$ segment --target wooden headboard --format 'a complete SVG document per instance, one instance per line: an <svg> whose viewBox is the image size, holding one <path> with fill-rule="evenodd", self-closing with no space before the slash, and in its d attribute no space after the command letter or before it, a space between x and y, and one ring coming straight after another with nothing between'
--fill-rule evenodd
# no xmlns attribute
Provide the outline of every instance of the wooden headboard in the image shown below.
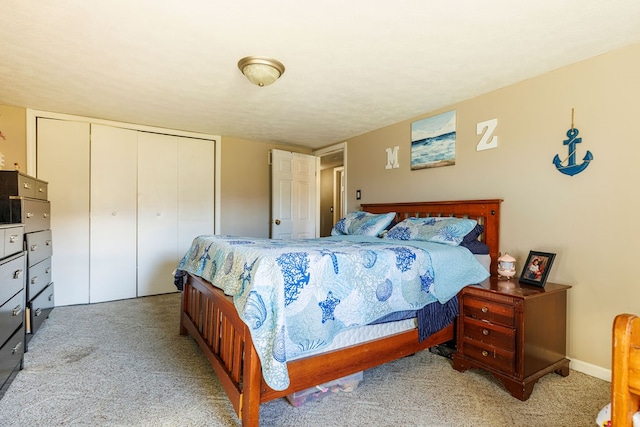
<svg viewBox="0 0 640 427"><path fill-rule="evenodd" d="M491 257L490 273L497 276L497 259L499 254L500 216L500 205L503 199L488 199L486 200L474 200L426 202L392 203L379 203L361 204L363 210L372 213L379 213L396 212L396 221L398 222L408 217L456 217L474 219L486 229L480 239L489 246L489 253Z"/></svg>

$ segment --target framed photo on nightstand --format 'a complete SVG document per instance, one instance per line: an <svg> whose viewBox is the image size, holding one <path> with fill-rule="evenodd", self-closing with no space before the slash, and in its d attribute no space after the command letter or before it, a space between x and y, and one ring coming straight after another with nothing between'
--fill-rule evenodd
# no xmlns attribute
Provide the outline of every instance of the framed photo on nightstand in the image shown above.
<svg viewBox="0 0 640 427"><path fill-rule="evenodd" d="M526 261L522 272L520 276L519 282L522 283L540 287L544 287L556 254L536 251L530 251L529 255Z"/></svg>

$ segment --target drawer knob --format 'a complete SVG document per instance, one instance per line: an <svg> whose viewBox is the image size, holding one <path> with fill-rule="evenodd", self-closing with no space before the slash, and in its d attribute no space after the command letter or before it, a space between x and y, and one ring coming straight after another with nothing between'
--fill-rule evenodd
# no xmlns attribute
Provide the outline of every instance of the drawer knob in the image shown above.
<svg viewBox="0 0 640 427"><path fill-rule="evenodd" d="M23 186L25 189L29 189L30 187L29 183L25 182L24 184L23 182Z"/></svg>
<svg viewBox="0 0 640 427"><path fill-rule="evenodd" d="M45 242L46 246L50 246L52 242L51 240L48 240Z"/></svg>
<svg viewBox="0 0 640 427"><path fill-rule="evenodd" d="M43 216L45 219L49 217L49 214L47 213L43 213Z"/></svg>
<svg viewBox="0 0 640 427"><path fill-rule="evenodd" d="M35 215L31 212L27 212L26 215L27 218L31 218Z"/></svg>
<svg viewBox="0 0 640 427"><path fill-rule="evenodd" d="M34 317L37 317L41 315L42 314L42 310L41 308L37 308L34 312Z"/></svg>
<svg viewBox="0 0 640 427"><path fill-rule="evenodd" d="M44 191L43 187L39 187L38 190L38 192L43 193Z"/></svg>
<svg viewBox="0 0 640 427"><path fill-rule="evenodd" d="M38 278L37 276L33 276L30 281L31 284L35 284L37 282Z"/></svg>
<svg viewBox="0 0 640 427"><path fill-rule="evenodd" d="M483 350L481 354L482 354L482 356L486 357L490 354L485 350Z"/></svg>
<svg viewBox="0 0 640 427"><path fill-rule="evenodd" d="M15 279L19 279L21 274L23 270L21 269L17 269L19 270L14 271L13 278Z"/></svg>
<svg viewBox="0 0 640 427"><path fill-rule="evenodd" d="M39 247L35 244L33 245L31 245L30 250L32 251L36 251L38 248Z"/></svg>
<svg viewBox="0 0 640 427"><path fill-rule="evenodd" d="M9 243L15 243L17 238L18 238L18 235L11 235L9 238Z"/></svg>
<svg viewBox="0 0 640 427"><path fill-rule="evenodd" d="M17 305L12 311L12 316L17 316L21 314L23 310L22 306L21 305Z"/></svg>
<svg viewBox="0 0 640 427"><path fill-rule="evenodd" d="M20 342L17 343L15 347L13 347L12 352L12 354L15 354L19 352L23 344L21 340Z"/></svg>
<svg viewBox="0 0 640 427"><path fill-rule="evenodd" d="M54 297L54 294L53 293L48 296L48 301L53 301Z"/></svg>
<svg viewBox="0 0 640 427"><path fill-rule="evenodd" d="M489 330L487 329L483 329L482 334L486 336L490 335L489 334Z"/></svg>
<svg viewBox="0 0 640 427"><path fill-rule="evenodd" d="M49 274L50 272L50 268L46 268L45 270L45 274Z"/></svg>
<svg viewBox="0 0 640 427"><path fill-rule="evenodd" d="M489 311L488 307L484 306L486 307L482 307L481 311L484 313L487 313Z"/></svg>

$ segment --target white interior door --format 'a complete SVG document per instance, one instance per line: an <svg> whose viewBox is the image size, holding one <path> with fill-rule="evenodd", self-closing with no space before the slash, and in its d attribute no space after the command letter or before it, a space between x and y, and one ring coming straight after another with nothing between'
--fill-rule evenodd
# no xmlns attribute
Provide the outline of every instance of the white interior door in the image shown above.
<svg viewBox="0 0 640 427"><path fill-rule="evenodd" d="M37 144L36 148L37 166L37 177L48 182L48 197L51 203L51 226L54 248L52 259L52 279L55 283L54 291L56 306L89 303L89 173L90 127L89 123L37 118Z"/></svg>
<svg viewBox="0 0 640 427"><path fill-rule="evenodd" d="M139 132L138 139L138 296L154 295L176 291L171 274L177 265L178 257L177 196L178 188L178 138L173 136Z"/></svg>
<svg viewBox="0 0 640 427"><path fill-rule="evenodd" d="M137 241L136 236L137 206L137 145L138 131L93 124L91 128L91 155L90 270L90 303L137 297L136 265Z"/></svg>
<svg viewBox="0 0 640 427"><path fill-rule="evenodd" d="M271 237L278 239L301 239L318 237L319 233L318 226L318 210L319 200L317 172L320 158L314 156L273 149L272 154L272 204Z"/></svg>

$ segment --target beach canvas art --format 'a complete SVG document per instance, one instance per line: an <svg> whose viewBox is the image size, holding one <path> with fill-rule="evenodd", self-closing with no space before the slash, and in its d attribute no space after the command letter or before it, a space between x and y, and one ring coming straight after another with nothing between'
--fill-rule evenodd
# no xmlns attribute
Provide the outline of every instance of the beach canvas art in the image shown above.
<svg viewBox="0 0 640 427"><path fill-rule="evenodd" d="M456 120L456 111L452 110L438 115L417 121L412 123L411 128L411 169L413 170L453 165L455 164Z"/></svg>

